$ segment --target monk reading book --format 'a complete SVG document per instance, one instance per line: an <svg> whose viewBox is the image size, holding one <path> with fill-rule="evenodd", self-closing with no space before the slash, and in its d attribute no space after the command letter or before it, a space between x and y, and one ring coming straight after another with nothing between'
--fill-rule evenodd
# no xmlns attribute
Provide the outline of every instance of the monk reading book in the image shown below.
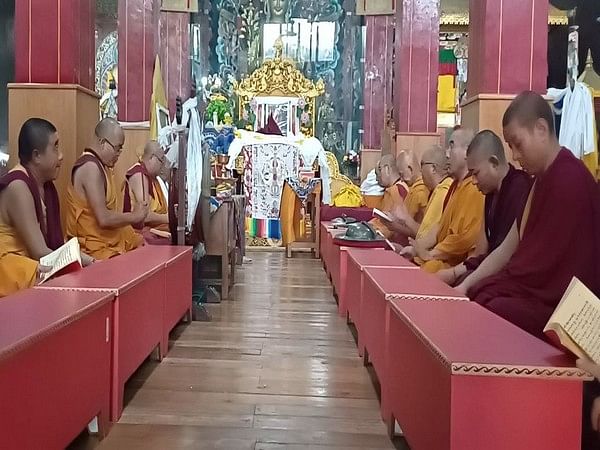
<svg viewBox="0 0 600 450"><path fill-rule="evenodd" d="M388 226L397 232L411 238L415 238L420 239L427 235L433 227L438 225L442 216L443 206L446 196L453 181L448 175L447 167L448 163L445 150L438 146L433 146L424 153L421 164L422 179L427 188L430 193L421 224L411 216L406 206L401 204L397 205L391 213L392 219ZM396 251L400 251L403 249L395 246Z"/></svg>
<svg viewBox="0 0 600 450"><path fill-rule="evenodd" d="M449 284L453 285L463 279L478 267L486 256L500 245L508 233L515 220L522 215L532 184L532 179L526 172L516 169L507 161L503 144L499 137L493 131L485 130L476 135L469 147L467 153L467 164L474 182L485 197L484 221L475 253L463 263L457 266L437 272L437 276Z"/></svg>
<svg viewBox="0 0 600 450"><path fill-rule="evenodd" d="M534 335L544 338L543 329L573 277L576 277L597 295L600 288L600 265L598 259L600 252L600 198L597 184L582 162L568 150L560 147L555 132L553 115L549 105L539 94L525 91L517 97L508 108L503 118L504 136L512 151L514 157L528 173L536 177L522 216L516 220L506 238L457 289L468 294L470 298Z"/></svg>
<svg viewBox="0 0 600 450"><path fill-rule="evenodd" d="M391 155L384 155L377 164L376 171L377 181L385 190L380 209L386 214L391 211L400 204L403 204L408 192L408 187L402 179L396 164L395 158ZM370 222L372 226L386 238L391 238L394 232L380 217L374 217Z"/></svg>
<svg viewBox="0 0 600 450"><path fill-rule="evenodd" d="M66 228L68 237L77 237L82 249L97 259L108 259L136 248L143 243L142 237L134 231L132 225L145 222L148 215L148 207L146 203L141 203L135 206L132 212L120 212L118 202L120 196L116 188L112 169L117 161L123 147L125 138L121 126L113 119L103 119L97 125L90 145L76 162L72 170L71 183L68 188L66 202L68 207Z"/></svg>
<svg viewBox="0 0 600 450"><path fill-rule="evenodd" d="M57 130L49 121L34 118L26 121L20 130L18 144L19 164L0 180L0 298L24 288L30 287L38 281L45 269L39 270L39 260L64 244L61 224L58 194L53 182L57 177L62 161ZM92 259L85 255L80 255L83 265L91 263Z"/></svg>
<svg viewBox="0 0 600 450"><path fill-rule="evenodd" d="M125 177L123 212L131 212L135 206L148 202L149 209L148 215L144 223L135 224L134 227L141 232L146 242L150 244L163 244L170 245L170 235L168 231L169 218L168 213L168 204L158 179L165 164L165 152L155 140L146 144L141 161L137 163L128 170ZM163 238L157 236L161 231L165 233Z"/></svg>
<svg viewBox="0 0 600 450"><path fill-rule="evenodd" d="M405 151L401 151L397 157L398 168L403 179L409 185L409 191L404 203L409 214L412 219L419 223L423 220L424 213L427 206L431 191L424 182L421 173L419 161L414 153L412 155Z"/></svg>
<svg viewBox="0 0 600 450"><path fill-rule="evenodd" d="M411 241L412 247L405 249L405 253L415 255L414 261L427 271L433 273L445 268L452 267L463 262L474 248L476 244L483 217L483 208L484 198L475 185L472 177L469 173L466 160L467 149L473 138L472 131L465 129L457 129L451 136L448 149L449 157L449 174L454 180L444 202L442 216L438 225L433 227L426 236Z"/></svg>

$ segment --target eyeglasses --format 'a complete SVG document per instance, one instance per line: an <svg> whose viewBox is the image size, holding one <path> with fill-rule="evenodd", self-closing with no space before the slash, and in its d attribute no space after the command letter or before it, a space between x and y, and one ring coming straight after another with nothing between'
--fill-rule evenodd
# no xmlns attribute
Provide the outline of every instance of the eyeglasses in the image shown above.
<svg viewBox="0 0 600 450"><path fill-rule="evenodd" d="M122 150L123 146L121 145L115 145L110 142L111 141L105 138L102 138L102 140L109 144L111 147L115 152L119 152Z"/></svg>
<svg viewBox="0 0 600 450"><path fill-rule="evenodd" d="M157 161L162 165L164 165L166 160L167 159L163 156L164 157L160 158L156 155L154 153L153 157L156 158Z"/></svg>

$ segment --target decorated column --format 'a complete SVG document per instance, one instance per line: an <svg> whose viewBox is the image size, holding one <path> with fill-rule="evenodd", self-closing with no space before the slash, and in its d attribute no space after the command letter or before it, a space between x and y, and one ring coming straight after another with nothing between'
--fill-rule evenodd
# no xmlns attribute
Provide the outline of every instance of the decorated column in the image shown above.
<svg viewBox="0 0 600 450"><path fill-rule="evenodd" d="M548 0L470 0L469 50L467 96L462 108L462 124L475 130L491 129L501 134L502 117L508 105L517 94L525 90L532 90L542 94L546 93L547 71L548 14L549 10Z"/></svg>
<svg viewBox="0 0 600 450"><path fill-rule="evenodd" d="M98 118L98 96L94 93L95 75L95 0L17 0L15 4L15 83L9 85L9 146L11 154L11 166L17 163L18 133L24 121L31 117L42 117L52 122L57 128L60 135L61 149L64 155L63 167L57 183L60 194L64 193L69 179L69 169L84 147Z"/></svg>
<svg viewBox="0 0 600 450"><path fill-rule="evenodd" d="M396 8L395 60L394 64L393 112L396 135L396 151L409 150L422 154L430 145L440 142L437 127L437 96L439 57L439 25L440 9L439 0L398 0Z"/></svg>

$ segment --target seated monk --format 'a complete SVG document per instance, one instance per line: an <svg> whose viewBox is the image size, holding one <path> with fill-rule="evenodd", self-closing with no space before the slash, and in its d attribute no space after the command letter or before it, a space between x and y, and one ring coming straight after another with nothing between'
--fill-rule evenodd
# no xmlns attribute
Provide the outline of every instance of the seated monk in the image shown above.
<svg viewBox="0 0 600 450"><path fill-rule="evenodd" d="M464 261L475 246L482 223L484 198L475 185L471 176L468 172L466 157L467 148L473 137L472 131L462 128L453 132L450 139L448 151L449 157L449 174L454 180L444 201L442 217L438 225L432 227L427 236L411 241L412 248L405 249L405 253L415 255L414 261L427 271L433 273L445 268L452 267Z"/></svg>
<svg viewBox="0 0 600 450"><path fill-rule="evenodd" d="M600 199L597 183L581 161L565 148L561 148L556 137L552 110L542 96L532 92L523 92L511 103L503 118L504 138L512 150L514 159L535 179L522 216L517 219L505 239L457 289L485 307L532 334L544 338L543 329L574 275L596 294L600 294Z"/></svg>
<svg viewBox="0 0 600 450"><path fill-rule="evenodd" d="M53 182L57 177L63 158L58 146L58 134L56 128L49 122L42 119L34 118L26 121L20 131L18 142L19 165L0 179L0 298L22 289L35 285L39 275L39 260L64 244L61 223L58 194ZM93 260L82 253L82 264L87 265Z"/></svg>
<svg viewBox="0 0 600 450"><path fill-rule="evenodd" d="M125 178L123 212L131 212L136 205L147 202L149 206L149 212L144 223L135 224L134 228L141 231L147 244L170 245L170 233L167 237L169 229L168 204L158 179L165 165L166 158L164 151L156 141L151 141L145 145L142 160L134 165L127 171ZM160 237L159 232L165 232L164 237Z"/></svg>
<svg viewBox="0 0 600 450"><path fill-rule="evenodd" d="M405 151L401 151L397 157L398 168L404 180L409 185L409 191L404 203L409 214L416 222L420 223L423 219L424 214L427 206L431 191L424 182L421 174L420 165L415 154L410 155Z"/></svg>
<svg viewBox="0 0 600 450"><path fill-rule="evenodd" d="M447 164L447 159L445 150L438 146L433 146L424 153L421 164L422 179L430 195L427 204L422 221L419 222L410 215L408 208L403 205L399 205L393 210L391 215L395 219L388 225L397 232L411 238L421 239L428 234L433 226L439 224L442 214L443 206L446 196L453 181L448 175ZM402 251L402 248L396 247L395 251Z"/></svg>
<svg viewBox="0 0 600 450"><path fill-rule="evenodd" d="M522 215L532 184L532 178L524 171L515 169L506 159L503 143L495 133L488 129L477 134L467 150L467 164L475 184L485 196L484 221L479 240L475 253L463 263L455 267L438 272L437 276L449 284L453 285L459 282L478 267L486 256L498 247L505 238L516 219Z"/></svg>
<svg viewBox="0 0 600 450"><path fill-rule="evenodd" d="M67 237L78 237L81 248L97 259L107 259L137 248L144 242L142 236L135 232L132 225L145 222L148 214L148 207L146 203L138 203L131 212L121 212L118 203L121 194L116 189L112 170L119 157L125 140L124 133L118 122L113 119L105 118L97 124L90 147L85 150L72 169L71 181L67 193Z"/></svg>
<svg viewBox="0 0 600 450"><path fill-rule="evenodd" d="M402 177L398 170L394 156L390 155L384 155L379 161L375 170L378 182L385 190L381 206L383 212L391 212L398 204L403 204L408 192L408 187L402 179ZM378 217L374 217L369 223L387 239L392 238L394 231L383 220Z"/></svg>

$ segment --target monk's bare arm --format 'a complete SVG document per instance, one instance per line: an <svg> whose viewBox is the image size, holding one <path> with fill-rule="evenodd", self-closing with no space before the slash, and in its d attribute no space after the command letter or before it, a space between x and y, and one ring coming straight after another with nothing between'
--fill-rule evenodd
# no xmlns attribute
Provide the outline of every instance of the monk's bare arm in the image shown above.
<svg viewBox="0 0 600 450"><path fill-rule="evenodd" d="M7 210L10 223L17 231L24 243L29 255L33 259L37 260L53 251L47 246L38 222L33 198L27 186L23 181L18 180L13 182L6 188L7 202Z"/></svg>
<svg viewBox="0 0 600 450"><path fill-rule="evenodd" d="M149 189L150 189L147 178L140 173L136 173L129 178L129 186L133 194L133 201L132 207L140 202L144 202L149 201L148 197ZM154 225L167 224L169 223L168 214L158 214L150 211L145 221L146 224Z"/></svg>
<svg viewBox="0 0 600 450"><path fill-rule="evenodd" d="M519 238L518 229L515 221L510 231L502 244L487 257L483 261L477 269L469 276L468 276L458 288L461 291L466 293L469 289L480 281L499 272L508 262L516 250L519 244Z"/></svg>
<svg viewBox="0 0 600 450"><path fill-rule="evenodd" d="M130 213L124 213L109 210L106 206L104 187L104 181L99 168L94 163L86 163L76 171L74 182L77 188L80 185L84 193L100 227L110 229L118 228L124 226L138 223L144 220L146 213L141 215L138 209Z"/></svg>

